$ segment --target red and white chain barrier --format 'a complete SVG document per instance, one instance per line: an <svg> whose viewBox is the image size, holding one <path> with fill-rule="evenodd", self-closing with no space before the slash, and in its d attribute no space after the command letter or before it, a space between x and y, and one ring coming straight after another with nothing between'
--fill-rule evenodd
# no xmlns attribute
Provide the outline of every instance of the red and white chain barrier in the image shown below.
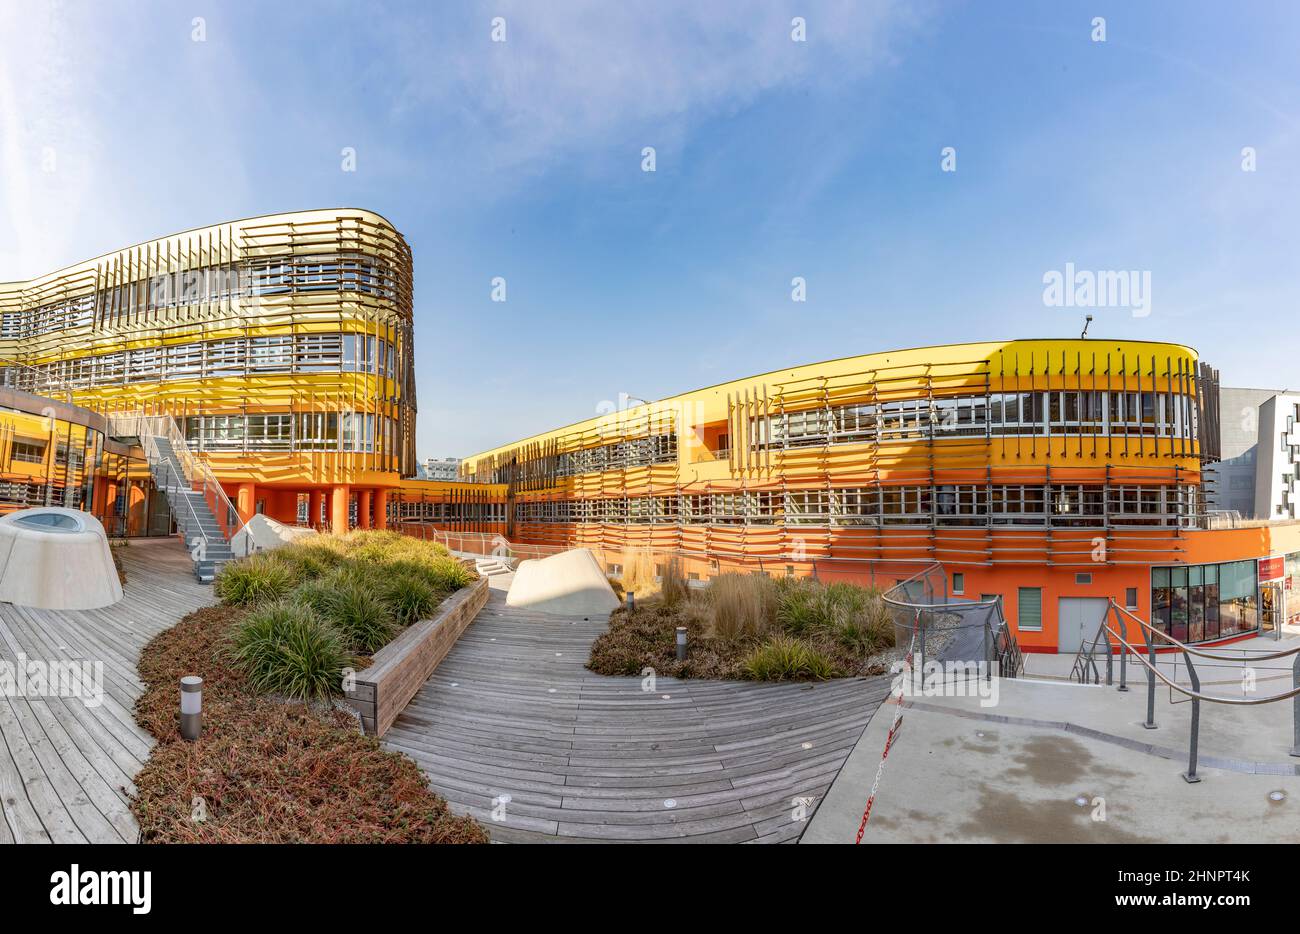
<svg viewBox="0 0 1300 934"><path fill-rule="evenodd" d="M892 723L887 736L882 754L855 839L855 845L860 843L863 838L889 753L901 726L903 710L904 679L910 675L919 622L919 610L914 617L914 629L912 638L906 657L905 666L900 675L896 692L892 696L896 708Z"/></svg>

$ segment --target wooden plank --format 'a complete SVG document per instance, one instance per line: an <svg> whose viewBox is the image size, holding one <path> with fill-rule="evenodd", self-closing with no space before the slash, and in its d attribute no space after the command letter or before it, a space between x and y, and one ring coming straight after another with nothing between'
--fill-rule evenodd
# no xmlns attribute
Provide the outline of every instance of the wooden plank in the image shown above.
<svg viewBox="0 0 1300 934"><path fill-rule="evenodd" d="M0 656L13 663L19 655L37 661L86 661L103 664L104 696L102 705L91 707L80 698L51 697L2 699L0 707L0 842L134 842L139 832L128 805L133 779L154 742L134 721L132 705L143 689L136 669L141 649L149 640L193 610L214 602L211 589L194 580L190 558L176 539L135 540L121 552L127 576L123 600L114 606L92 611L52 611L0 605Z"/></svg>
<svg viewBox="0 0 1300 934"><path fill-rule="evenodd" d="M345 692L373 733L382 736L445 657L488 600L488 579L480 578L468 587L449 596L431 619L416 622L374 655L372 665L356 675L356 689Z"/></svg>
<svg viewBox="0 0 1300 934"><path fill-rule="evenodd" d="M489 601L382 738L385 746L412 756L455 813L471 814L481 821L495 840L510 842L795 842L808 824L792 819L793 797L821 799L888 690L888 677L808 684L658 680L655 693L643 692L640 678L606 678L584 669L591 643L605 628L605 621L546 615L507 607L502 588L509 580L494 579ZM493 820L493 799L509 793L504 822Z"/></svg>

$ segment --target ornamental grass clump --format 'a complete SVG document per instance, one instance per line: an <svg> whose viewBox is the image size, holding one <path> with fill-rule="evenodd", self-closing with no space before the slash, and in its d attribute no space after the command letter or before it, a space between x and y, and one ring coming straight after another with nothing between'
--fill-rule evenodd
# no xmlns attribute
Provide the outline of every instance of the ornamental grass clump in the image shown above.
<svg viewBox="0 0 1300 934"><path fill-rule="evenodd" d="M250 611L235 630L232 652L236 665L254 687L260 691L302 700L324 699L341 692L343 670L354 665L354 658L339 633L319 618L311 608L301 603L283 601L261 605Z"/></svg>
<svg viewBox="0 0 1300 934"><path fill-rule="evenodd" d="M713 636L720 639L733 640L762 636L774 628L777 590L772 580L763 574L725 573L714 577L708 591L712 607Z"/></svg>
<svg viewBox="0 0 1300 934"><path fill-rule="evenodd" d="M310 543L298 543L278 549L273 553L278 561L290 568L299 580L308 580L325 575L346 563L347 558L342 548L331 543L328 537L322 541L314 540Z"/></svg>
<svg viewBox="0 0 1300 934"><path fill-rule="evenodd" d="M477 576L439 544L384 530L366 530L342 536L315 536L227 564L217 579L216 594L226 605L254 607L273 602L289 602L308 609L318 621L332 628L345 650L364 655L373 654L394 638L403 627L433 614L446 595L472 584Z"/></svg>
<svg viewBox="0 0 1300 934"><path fill-rule="evenodd" d="M671 556L663 564L660 579L660 594L665 606L670 607L678 606L687 600L690 594L688 581L681 557Z"/></svg>
<svg viewBox="0 0 1300 934"><path fill-rule="evenodd" d="M755 680L776 681L809 679L825 680L839 675L832 662L806 641L781 634L771 637L750 652L743 661L742 667L747 677Z"/></svg>
<svg viewBox="0 0 1300 934"><path fill-rule="evenodd" d="M268 554L256 554L251 557L227 563L221 569L214 582L214 593L224 603L230 605L251 605L283 599L295 587L296 579L292 568L280 559Z"/></svg>
<svg viewBox="0 0 1300 934"><path fill-rule="evenodd" d="M353 652L372 654L390 641L397 633L400 627L388 604L383 600L371 582L344 573L328 580L328 595L317 601L321 619L332 626L343 638Z"/></svg>
<svg viewBox="0 0 1300 934"><path fill-rule="evenodd" d="M659 595L638 601L634 612L621 607L611 613L609 629L593 643L588 668L601 674L635 675L648 668L674 677L744 678L766 680L815 680L833 677L881 675L887 671L895 632L888 609L877 590L842 582L826 584L810 578L770 578L763 574L729 572L714 577L705 591L691 589L671 561L662 566ZM685 660L675 659L675 630L681 626L687 627L688 647Z"/></svg>
<svg viewBox="0 0 1300 934"><path fill-rule="evenodd" d="M449 592L468 586L476 579L476 575L464 565L451 557L441 557L430 560L427 572L429 579L434 586Z"/></svg>
<svg viewBox="0 0 1300 934"><path fill-rule="evenodd" d="M399 626L406 627L419 620L431 617L446 595L446 591L436 586L424 575L408 570L397 570L383 585L382 597Z"/></svg>

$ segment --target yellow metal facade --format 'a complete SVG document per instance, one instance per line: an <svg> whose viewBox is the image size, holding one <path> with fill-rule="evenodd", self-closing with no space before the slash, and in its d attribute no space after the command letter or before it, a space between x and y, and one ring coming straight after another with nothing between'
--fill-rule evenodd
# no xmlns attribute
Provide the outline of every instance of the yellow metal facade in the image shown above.
<svg viewBox="0 0 1300 934"><path fill-rule="evenodd" d="M201 451L224 486L242 497L240 512L258 508L290 522L299 511L299 496L313 490L367 491L379 498L415 471L415 380L412 338L412 256L405 239L386 219L368 210L338 209L271 215L198 229L136 245L31 280L0 284L0 368L7 386L75 404L101 414L139 410L173 416L194 450Z"/></svg>
<svg viewBox="0 0 1300 934"><path fill-rule="evenodd" d="M1108 595L1150 605L1150 567L1248 557L1259 544L1203 530L1202 463L1217 456L1217 375L1187 346L1159 342L1047 339L938 346L849 357L740 379L579 422L464 459L464 476L505 485L509 540L544 548L589 546L618 573L618 563L638 552L679 555L693 577L735 569L891 583L936 560L952 571L954 589L1003 600L1010 619L1038 617L1020 636L1027 650L1050 651L1057 646L1057 598Z"/></svg>

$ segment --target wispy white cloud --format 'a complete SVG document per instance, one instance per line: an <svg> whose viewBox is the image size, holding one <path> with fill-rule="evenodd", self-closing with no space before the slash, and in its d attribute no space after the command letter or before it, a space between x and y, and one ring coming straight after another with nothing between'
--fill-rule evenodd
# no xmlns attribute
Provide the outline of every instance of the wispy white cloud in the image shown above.
<svg viewBox="0 0 1300 934"><path fill-rule="evenodd" d="M0 33L6 45L0 60L0 280L29 278L127 244L231 216L232 211L246 210L247 171L257 133L240 134L249 123L249 103L258 99L239 69L238 33L217 8L210 42L191 41L191 16L139 4L75 3L0 5Z"/></svg>
<svg viewBox="0 0 1300 934"><path fill-rule="evenodd" d="M93 87L93 50L79 45L61 26L67 20L64 9L37 4L13 4L0 7L0 36L4 36L5 54L0 60L0 278L24 278L47 270L61 254L68 230L81 221L95 187L97 154L102 144L91 113L93 101L82 94L81 82Z"/></svg>
<svg viewBox="0 0 1300 934"><path fill-rule="evenodd" d="M825 0L795 4L774 0L746 3L663 0L652 5L581 0L541 4L510 1L478 4L478 14L458 23L451 40L443 32L432 50L421 31L393 24L380 29L409 31L391 39L403 89L401 109L408 114L430 104L461 116L488 169L539 168L554 158L570 158L620 144L632 133L647 138L647 144L669 149L682 145L699 122L744 108L769 91L848 82L894 61L896 46L927 18L926 4L882 1ZM490 24L497 15L506 20L506 42L492 42ZM792 19L804 18L807 42L792 41Z"/></svg>

